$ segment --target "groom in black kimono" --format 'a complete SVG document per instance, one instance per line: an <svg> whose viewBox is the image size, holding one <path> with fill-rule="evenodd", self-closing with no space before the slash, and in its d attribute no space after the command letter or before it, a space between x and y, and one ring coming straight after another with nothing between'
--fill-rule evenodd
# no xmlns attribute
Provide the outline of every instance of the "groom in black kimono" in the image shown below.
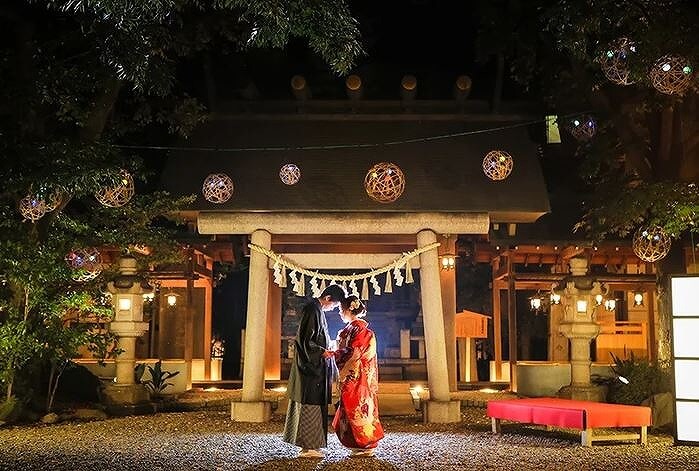
<svg viewBox="0 0 699 471"><path fill-rule="evenodd" d="M334 310L346 296L344 289L338 285L334 284L329 286L321 293L320 297L309 302L303 308L295 343L295 352L291 366L287 389L289 402L283 439L287 442L301 447L300 457L319 458L324 456L319 449L326 447L328 427L327 419L328 407L332 398L332 378L333 360L324 358L323 353L331 346L327 323L324 312Z"/></svg>

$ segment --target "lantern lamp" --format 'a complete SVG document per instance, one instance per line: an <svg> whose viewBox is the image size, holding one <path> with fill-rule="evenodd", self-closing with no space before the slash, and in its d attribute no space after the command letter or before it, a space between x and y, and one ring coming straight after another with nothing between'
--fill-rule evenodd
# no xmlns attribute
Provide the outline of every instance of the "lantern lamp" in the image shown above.
<svg viewBox="0 0 699 471"><path fill-rule="evenodd" d="M455 256L452 254L445 254L441 255L441 266L442 270L453 270L455 267Z"/></svg>
<svg viewBox="0 0 699 471"><path fill-rule="evenodd" d="M131 308L131 299L127 297L120 297L118 300L118 307L120 311L129 311Z"/></svg>
<svg viewBox="0 0 699 471"><path fill-rule="evenodd" d="M634 306L643 306L644 304L644 297L643 292L639 291L635 291L637 292L634 292Z"/></svg>
<svg viewBox="0 0 699 471"><path fill-rule="evenodd" d="M177 299L178 295L174 293L168 293L169 294L165 295L167 302L167 303L169 307L175 307L177 303Z"/></svg>
<svg viewBox="0 0 699 471"><path fill-rule="evenodd" d="M559 305L561 302L561 295L552 291L550 295L550 301L551 305Z"/></svg>
<svg viewBox="0 0 699 471"><path fill-rule="evenodd" d="M579 313L587 313L587 301L585 300L577 300L576 305L576 311Z"/></svg>

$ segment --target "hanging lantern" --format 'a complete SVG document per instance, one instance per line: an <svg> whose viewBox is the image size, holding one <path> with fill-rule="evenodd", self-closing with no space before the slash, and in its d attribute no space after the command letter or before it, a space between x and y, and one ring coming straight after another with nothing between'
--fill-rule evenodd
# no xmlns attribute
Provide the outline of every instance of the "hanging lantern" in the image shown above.
<svg viewBox="0 0 699 471"><path fill-rule="evenodd" d="M633 83L630 77L630 71L628 65L629 57L636 52L636 48L635 43L627 38L622 37L610 43L600 59L601 69L608 80L619 85L629 85Z"/></svg>
<svg viewBox="0 0 699 471"><path fill-rule="evenodd" d="M40 199L35 195L28 195L20 200L19 205L19 211L26 220L36 221L45 215L46 211L46 205L44 200Z"/></svg>
<svg viewBox="0 0 699 471"><path fill-rule="evenodd" d="M633 238L632 247L635 254L642 260L648 262L654 262L663 258L668 254L671 246L671 238L661 227L656 226L651 228L646 228L642 227L637 230Z"/></svg>
<svg viewBox="0 0 699 471"><path fill-rule="evenodd" d="M499 150L495 150L487 153L483 161L482 165L485 175L489 177L491 180L498 181L506 179L510 174L513 168L513 159L509 153Z"/></svg>
<svg viewBox="0 0 699 471"><path fill-rule="evenodd" d="M133 177L125 170L121 170L117 182L111 182L96 192L94 196L103 206L110 207L119 207L123 206L129 202L135 193Z"/></svg>
<svg viewBox="0 0 699 471"><path fill-rule="evenodd" d="M94 247L73 250L66 255L65 260L69 267L77 270L81 270L89 272L97 272L101 271L102 263L101 255L98 249Z"/></svg>
<svg viewBox="0 0 699 471"><path fill-rule="evenodd" d="M665 55L656 61L651 68L649 72L649 78L653 86L662 93L682 95L688 89L691 84L693 76L693 69L688 60L681 56L677 55Z"/></svg>
<svg viewBox="0 0 699 471"><path fill-rule="evenodd" d="M529 298L530 309L537 314L545 309L546 305L545 300L543 296L539 290L537 290L536 294Z"/></svg>
<svg viewBox="0 0 699 471"><path fill-rule="evenodd" d="M62 201L63 197L63 191L60 189L56 189L47 193L44 199L46 207L46 212L51 212L58 208Z"/></svg>
<svg viewBox="0 0 699 471"><path fill-rule="evenodd" d="M281 167L279 174L281 180L284 184L289 185L293 185L299 182L301 174L300 170L298 166L292 163L287 163Z"/></svg>
<svg viewBox="0 0 699 471"><path fill-rule="evenodd" d="M381 203L388 203L396 201L402 194L405 188L405 177L402 171L396 164L388 162L381 162L370 168L365 177L365 189L368 195L373 199Z"/></svg>
<svg viewBox="0 0 699 471"><path fill-rule="evenodd" d="M581 116L572 119L569 123L569 131L575 139L582 142L590 140L596 133L597 125L595 120L589 116Z"/></svg>
<svg viewBox="0 0 699 471"><path fill-rule="evenodd" d="M224 203L230 199L234 191L234 186L233 182L229 176L220 172L219 174L211 174L206 177L203 183L202 190L203 195L207 201L217 204Z"/></svg>
<svg viewBox="0 0 699 471"><path fill-rule="evenodd" d="M451 253L445 253L440 256L441 268L443 270L451 270L455 269L455 255Z"/></svg>
<svg viewBox="0 0 699 471"><path fill-rule="evenodd" d="M550 304L553 305L559 305L561 302L561 296L559 293L552 291L551 290L550 297Z"/></svg>
<svg viewBox="0 0 699 471"><path fill-rule="evenodd" d="M614 311L616 308L616 299L608 299L604 301L604 303L605 309L608 311Z"/></svg>
<svg viewBox="0 0 699 471"><path fill-rule="evenodd" d="M638 307L640 306L644 306L644 295L642 291L638 290L639 291L635 291L633 296L634 298L634 306Z"/></svg>

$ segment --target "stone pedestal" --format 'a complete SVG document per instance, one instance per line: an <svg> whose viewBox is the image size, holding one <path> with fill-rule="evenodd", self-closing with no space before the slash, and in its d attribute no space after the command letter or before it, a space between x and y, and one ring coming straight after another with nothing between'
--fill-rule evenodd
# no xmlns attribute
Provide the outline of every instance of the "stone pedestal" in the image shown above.
<svg viewBox="0 0 699 471"><path fill-rule="evenodd" d="M265 401L259 401L255 402L231 402L231 420L239 422L253 422L258 423L265 422L269 422L271 418L271 402Z"/></svg>
<svg viewBox="0 0 699 471"><path fill-rule="evenodd" d="M422 402L423 423L453 423L461 421L460 400L450 401L427 400Z"/></svg>
<svg viewBox="0 0 699 471"><path fill-rule="evenodd" d="M101 399L108 413L114 416L121 416L139 414L146 414L154 412L154 408L150 402L150 395L147 389L143 385L139 384L122 385L114 383L104 386L101 391Z"/></svg>

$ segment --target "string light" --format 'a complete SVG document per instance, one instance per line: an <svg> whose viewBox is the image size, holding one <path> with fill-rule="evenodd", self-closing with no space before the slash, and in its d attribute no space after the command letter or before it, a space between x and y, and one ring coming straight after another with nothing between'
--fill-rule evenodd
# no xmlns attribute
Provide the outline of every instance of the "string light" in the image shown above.
<svg viewBox="0 0 699 471"><path fill-rule="evenodd" d="M165 150L174 151L232 152L281 152L313 150L335 150L365 148L373 148L406 144L428 142L482 134L530 126L534 124L545 123L547 119L543 118L519 123L475 130L464 131L424 137L372 143L338 144L326 145L291 146L240 147L202 147L135 145L114 145L114 147L124 149ZM587 112L583 111L560 116L560 119L574 117Z"/></svg>

